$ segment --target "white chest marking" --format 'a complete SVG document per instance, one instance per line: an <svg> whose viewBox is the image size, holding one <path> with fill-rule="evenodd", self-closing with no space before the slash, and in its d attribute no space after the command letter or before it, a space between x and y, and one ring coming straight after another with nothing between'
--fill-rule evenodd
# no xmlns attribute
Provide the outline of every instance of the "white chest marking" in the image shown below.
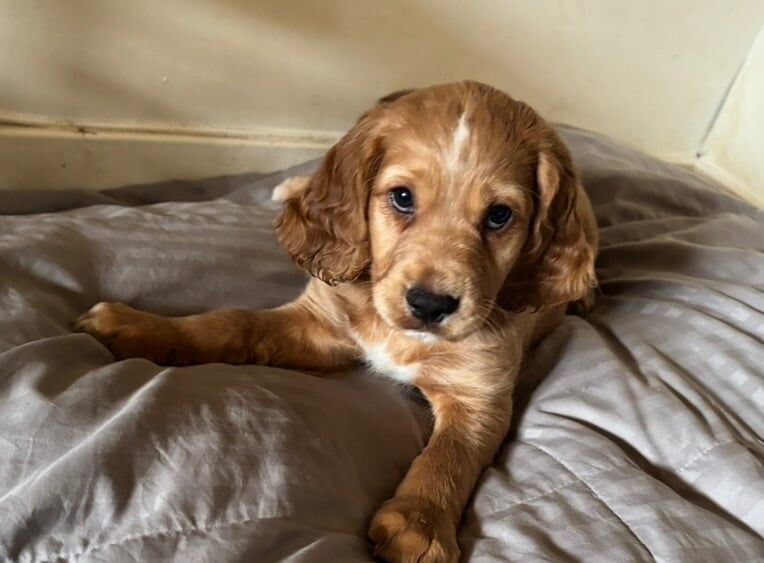
<svg viewBox="0 0 764 563"><path fill-rule="evenodd" d="M363 351L365 359L369 367L374 371L401 383L412 384L420 369L420 364L416 363L402 364L395 362L388 352L386 343L385 341L374 343L365 342L357 335L353 335L356 341Z"/></svg>

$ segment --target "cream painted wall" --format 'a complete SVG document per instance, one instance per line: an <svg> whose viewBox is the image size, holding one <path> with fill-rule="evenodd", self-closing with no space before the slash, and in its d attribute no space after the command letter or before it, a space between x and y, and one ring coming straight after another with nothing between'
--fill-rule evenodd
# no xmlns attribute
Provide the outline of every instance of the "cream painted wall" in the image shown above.
<svg viewBox="0 0 764 563"><path fill-rule="evenodd" d="M740 195L764 208L764 28L763 28L738 75L699 153L697 167L718 179Z"/></svg>
<svg viewBox="0 0 764 563"><path fill-rule="evenodd" d="M646 0L639 2L608 0L319 0L299 2L283 0L0 0L0 122L0 186L62 187L61 171L66 169L65 183L100 187L133 181L270 169L319 152L373 100L390 90L469 77L492 83L537 107L546 117L602 131L657 155L688 159L697 151L726 91L764 21L763 0ZM194 147L191 166L181 151L171 151L158 167L157 149L164 141ZM112 142L111 166L98 166L99 151L91 148L102 139ZM285 157L273 158L273 134L284 140Z"/></svg>

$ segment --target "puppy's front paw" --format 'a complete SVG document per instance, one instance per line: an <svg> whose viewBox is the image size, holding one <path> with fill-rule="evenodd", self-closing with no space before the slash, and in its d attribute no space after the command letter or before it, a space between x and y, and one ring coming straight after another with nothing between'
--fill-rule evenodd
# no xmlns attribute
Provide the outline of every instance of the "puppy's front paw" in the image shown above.
<svg viewBox="0 0 764 563"><path fill-rule="evenodd" d="M368 535L375 545L375 555L391 563L453 563L458 561L460 553L456 537L456 525L445 515L425 499L413 497L395 497L385 503L372 520Z"/></svg>
<svg viewBox="0 0 764 563"><path fill-rule="evenodd" d="M176 363L174 342L177 338L177 332L170 319L134 309L124 304L101 302L94 306L75 321L73 325L74 330L90 334L103 344L119 359L139 357L149 359L160 364Z"/></svg>

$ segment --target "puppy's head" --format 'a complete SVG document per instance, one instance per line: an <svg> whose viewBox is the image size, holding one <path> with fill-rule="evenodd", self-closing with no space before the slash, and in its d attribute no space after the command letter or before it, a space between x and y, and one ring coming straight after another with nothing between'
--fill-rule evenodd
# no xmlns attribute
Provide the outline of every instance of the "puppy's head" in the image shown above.
<svg viewBox="0 0 764 563"><path fill-rule="evenodd" d="M418 336L459 340L480 326L496 303L513 310L536 309L558 305L583 297L594 283L594 252L582 217L586 210L568 151L553 131L532 109L491 87L473 82L463 82L392 94L381 100L330 150L305 190L286 202L276 225L277 237L298 265L329 284L354 281L364 273L371 278L375 309L390 326Z"/></svg>

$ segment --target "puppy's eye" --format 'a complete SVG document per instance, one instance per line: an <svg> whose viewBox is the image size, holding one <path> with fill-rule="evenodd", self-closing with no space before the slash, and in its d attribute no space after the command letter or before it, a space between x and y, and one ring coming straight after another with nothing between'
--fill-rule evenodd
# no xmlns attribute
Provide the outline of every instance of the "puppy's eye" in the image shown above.
<svg viewBox="0 0 764 563"><path fill-rule="evenodd" d="M489 208L488 211L485 225L488 230L498 230L505 226L510 220L512 216L512 210L508 207L504 205L494 205Z"/></svg>
<svg viewBox="0 0 764 563"><path fill-rule="evenodd" d="M390 200L391 204L395 210L403 214L411 214L414 210L414 198L410 188L403 186L394 187L390 192Z"/></svg>

